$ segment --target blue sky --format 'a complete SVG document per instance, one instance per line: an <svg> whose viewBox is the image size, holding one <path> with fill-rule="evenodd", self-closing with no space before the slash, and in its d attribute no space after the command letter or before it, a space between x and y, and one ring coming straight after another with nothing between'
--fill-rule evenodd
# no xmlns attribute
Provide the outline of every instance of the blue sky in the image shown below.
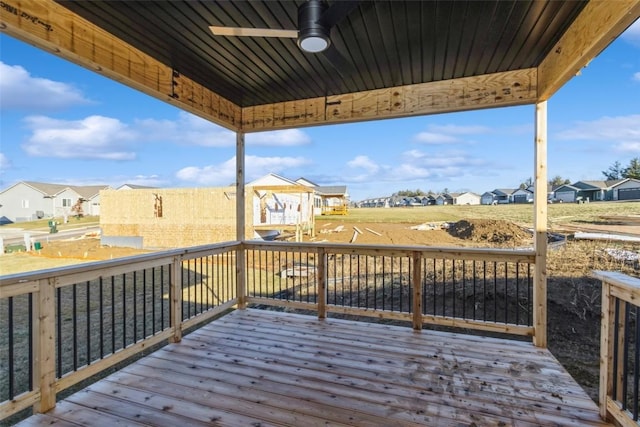
<svg viewBox="0 0 640 427"><path fill-rule="evenodd" d="M125 183L164 187L194 187L228 185L235 181L235 137L233 133L120 84L2 34L0 39L0 190L25 180L75 185L105 184L117 187ZM527 106L290 130L247 135L247 182L271 172L295 179L302 176L321 185L347 184L352 200L383 196L404 189L471 191L480 193L497 188L514 188L532 175L534 106ZM548 153L549 177L559 175L570 180L603 179L601 172L618 160L624 165L640 154L640 24L639 20L557 93L548 103Z"/></svg>

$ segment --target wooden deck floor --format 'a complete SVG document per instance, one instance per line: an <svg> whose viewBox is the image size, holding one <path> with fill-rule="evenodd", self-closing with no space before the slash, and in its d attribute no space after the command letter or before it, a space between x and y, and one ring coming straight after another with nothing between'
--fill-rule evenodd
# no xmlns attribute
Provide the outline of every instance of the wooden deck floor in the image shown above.
<svg viewBox="0 0 640 427"><path fill-rule="evenodd" d="M415 332L409 328L333 319L321 321L309 316L257 310L235 311L185 337L181 343L169 345L59 403L53 411L28 418L20 425L83 425L99 426L130 425L177 426L219 425L234 426L403 426L535 426L557 425L580 426L608 425L600 421L596 406L548 351L538 349L527 343L429 331Z"/></svg>

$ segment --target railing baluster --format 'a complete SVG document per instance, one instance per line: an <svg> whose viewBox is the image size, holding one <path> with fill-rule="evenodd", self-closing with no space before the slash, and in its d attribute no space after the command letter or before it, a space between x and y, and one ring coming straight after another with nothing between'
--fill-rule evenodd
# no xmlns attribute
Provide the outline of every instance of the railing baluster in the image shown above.
<svg viewBox="0 0 640 427"><path fill-rule="evenodd" d="M138 296L137 291L137 271L133 271L133 343L137 343L137 327L138 323L137 320L137 300Z"/></svg>
<svg viewBox="0 0 640 427"><path fill-rule="evenodd" d="M73 354L73 370L76 371L78 366L78 355L77 348L78 344L77 339L77 285L74 283L72 286L72 332Z"/></svg>
<svg viewBox="0 0 640 427"><path fill-rule="evenodd" d="M91 329L90 324L91 326L90 290L90 281L87 281L86 284L86 363L88 366L91 362Z"/></svg>
<svg viewBox="0 0 640 427"><path fill-rule="evenodd" d="M99 348L100 354L100 359L104 359L104 293L103 278L101 275L99 278L99 324L100 350Z"/></svg>
<svg viewBox="0 0 640 427"><path fill-rule="evenodd" d="M115 315L116 311L115 292L115 277L111 275L111 341L112 343L111 354L115 354L116 340L116 319Z"/></svg>
<svg viewBox="0 0 640 427"><path fill-rule="evenodd" d="M8 369L9 382L8 386L9 400L13 400L15 393L14 387L15 379L14 374L15 370L14 363L14 317L13 313L14 297L9 297L8 300Z"/></svg>
<svg viewBox="0 0 640 427"><path fill-rule="evenodd" d="M633 395L632 402L634 402L632 410L633 412L633 420L638 422L638 414L640 403L640 396L639 392L640 382L640 312L640 306L636 306L635 315L635 320L634 324L635 328L634 359L634 367L633 390Z"/></svg>
<svg viewBox="0 0 640 427"><path fill-rule="evenodd" d="M628 378L629 374L628 370L629 366L628 359L629 361L629 335L630 323L629 319L630 315L630 308L628 302L624 302L624 333L623 358L624 362L622 367L623 371L622 376L622 409L625 410L628 408L627 402L628 396Z"/></svg>
<svg viewBox="0 0 640 427"><path fill-rule="evenodd" d="M142 282L143 285L142 300L143 305L142 310L143 314L142 325L142 333L143 339L147 338L147 269L145 269L141 272L143 273Z"/></svg>

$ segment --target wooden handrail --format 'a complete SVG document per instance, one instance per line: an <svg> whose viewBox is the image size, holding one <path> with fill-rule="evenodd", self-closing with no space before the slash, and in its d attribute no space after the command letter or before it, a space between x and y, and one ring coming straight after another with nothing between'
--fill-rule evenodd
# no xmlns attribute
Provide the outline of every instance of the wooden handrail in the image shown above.
<svg viewBox="0 0 640 427"><path fill-rule="evenodd" d="M620 367L624 362L624 355L622 350L625 346L625 329L624 319L617 322L617 329L615 324L616 312L616 300L626 302L640 308L640 278L635 278L618 272L594 271L592 276L602 281L602 301L600 359L600 381L599 394L600 416L606 420L614 420L621 426L638 426L638 422L633 420L632 414L627 410L623 410L623 405L616 398L620 393L622 385L622 368L614 369L614 365ZM613 360L615 353L619 354L617 360ZM617 371L617 377L614 379L614 371ZM636 328L640 327L636 319ZM614 391L614 383L618 385ZM640 370L640 365L635 368Z"/></svg>

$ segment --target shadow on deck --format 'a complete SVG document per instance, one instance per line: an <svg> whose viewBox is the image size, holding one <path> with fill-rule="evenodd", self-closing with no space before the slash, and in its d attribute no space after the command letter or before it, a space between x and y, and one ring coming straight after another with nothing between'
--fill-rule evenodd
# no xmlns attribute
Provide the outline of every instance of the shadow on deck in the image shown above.
<svg viewBox="0 0 640 427"><path fill-rule="evenodd" d="M52 411L30 417L18 425L25 426L57 424L188 426L202 425L297 426L343 425L348 426L516 426L564 425L583 426L608 425L600 419L596 405L549 352L526 342L430 331L417 332L403 327L335 319L320 320L304 315L250 309L234 312L216 320L183 338L182 342L169 345L58 403Z"/></svg>

